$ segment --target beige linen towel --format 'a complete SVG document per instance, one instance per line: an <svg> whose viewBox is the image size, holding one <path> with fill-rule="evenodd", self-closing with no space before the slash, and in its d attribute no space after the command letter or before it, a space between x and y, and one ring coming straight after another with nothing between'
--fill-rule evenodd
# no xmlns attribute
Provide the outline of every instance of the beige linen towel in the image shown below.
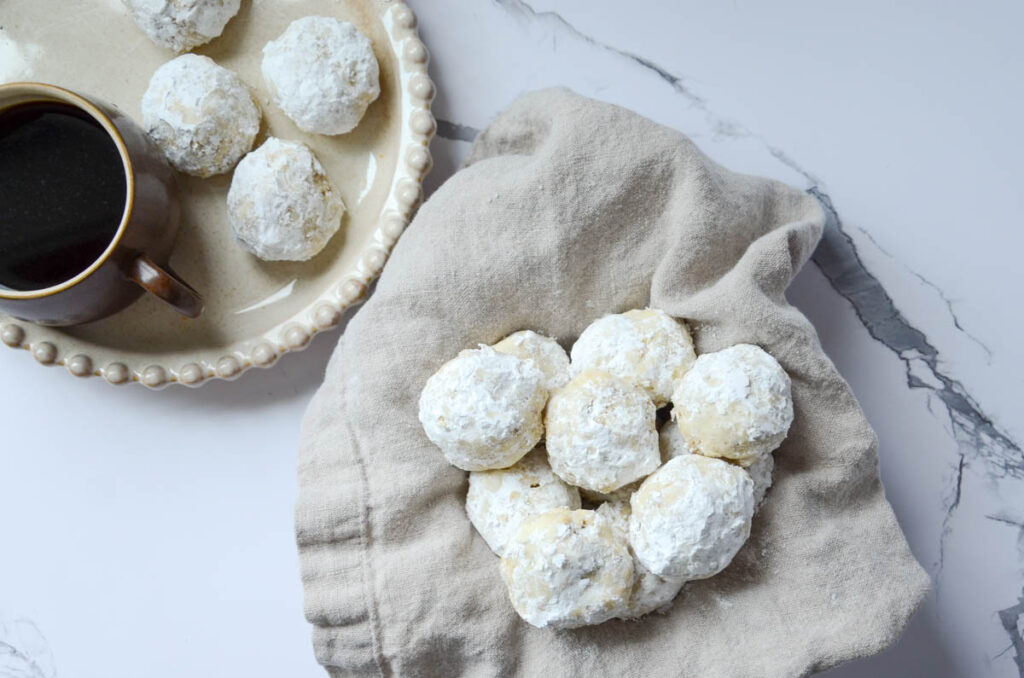
<svg viewBox="0 0 1024 678"><path fill-rule="evenodd" d="M702 678L800 676L878 651L896 638L927 590L928 579L910 553L879 482L875 438L848 386L821 349L813 327L783 296L787 285L815 248L824 216L812 197L777 182L731 173L709 160L685 136L622 109L556 89L525 95L478 138L467 166L436 191L399 242L373 296L350 322L303 424L297 528L305 598L317 658L332 676L690 676ZM590 322L604 314L649 305L689 321L700 353L744 342L759 344L777 358L792 377L796 421L776 457L775 484L754 522L753 535L728 569L711 579L688 584L667 614L570 631L535 630L517 617L507 599L495 557L464 515L467 474L450 466L424 435L417 420L417 398L428 376L460 350L527 328L554 336L567 348Z"/></svg>

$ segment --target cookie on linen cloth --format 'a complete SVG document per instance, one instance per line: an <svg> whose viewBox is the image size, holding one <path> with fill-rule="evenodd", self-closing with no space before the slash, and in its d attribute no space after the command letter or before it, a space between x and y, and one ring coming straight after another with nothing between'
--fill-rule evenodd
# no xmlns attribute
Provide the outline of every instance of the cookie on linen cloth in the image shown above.
<svg viewBox="0 0 1024 678"><path fill-rule="evenodd" d="M469 476L469 487L466 500L466 512L471 522L495 554L503 555L507 544L521 523L528 517L556 508L579 509L581 504L579 490L566 484L552 472L546 458L546 452L543 447L538 447L510 467L503 469L471 472Z"/></svg>
<svg viewBox="0 0 1024 678"><path fill-rule="evenodd" d="M492 346L495 350L513 355L525 360L532 360L536 367L545 375L545 386L551 393L562 387L569 381L569 356L561 346L552 338L544 336L529 330L524 330L512 334Z"/></svg>
<svg viewBox="0 0 1024 678"><path fill-rule="evenodd" d="M501 571L514 609L526 621L535 627L572 628L600 623L612 618L626 605L632 590L634 574L633 559L624 541L617 536L611 521L594 511L560 508L528 518L520 525L501 560Z"/></svg>
<svg viewBox="0 0 1024 678"><path fill-rule="evenodd" d="M544 376L533 364L511 355L500 353L487 345L476 349L463 350L428 379L419 399L419 419L428 438L441 449L449 463L463 470L476 471L505 468L514 464L535 447L543 433L543 412L549 393L544 387Z"/></svg>
<svg viewBox="0 0 1024 678"><path fill-rule="evenodd" d="M620 619L635 619L655 611L661 611L671 603L683 586L685 579L679 578L664 578L654 574L634 557L634 581L631 593L625 606L615 615ZM628 543L630 504L626 501L609 501L598 507L597 512L609 520L619 538Z"/></svg>
<svg viewBox="0 0 1024 678"><path fill-rule="evenodd" d="M661 462L664 463L675 457L691 453L687 447L681 433L676 425L670 421L658 425L658 436ZM608 493L603 493L581 488L580 493L583 498L593 503L612 502L629 502L632 495L642 485L643 479L640 479Z"/></svg>
<svg viewBox="0 0 1024 678"><path fill-rule="evenodd" d="M644 389L659 408L671 400L675 383L690 367L696 358L693 342L685 325L659 309L636 309L621 314L607 315L595 321L586 328L572 348L571 355L571 373L575 376L588 369L597 369L610 373Z"/></svg>
<svg viewBox="0 0 1024 678"><path fill-rule="evenodd" d="M657 432L655 428L656 411L653 403L643 390L607 373L596 370L586 370L551 396L545 416L547 448L552 469L569 484L603 493L608 493L649 474L660 465Z"/></svg>
<svg viewBox="0 0 1024 678"><path fill-rule="evenodd" d="M758 346L739 344L718 352L701 355L678 383L674 394L672 415L691 450L705 456L718 457L746 466L771 453L782 443L793 420L793 407L790 378L775 359Z"/></svg>
<svg viewBox="0 0 1024 678"><path fill-rule="evenodd" d="M631 499L632 512L629 523L629 542L638 560L653 573L666 578L702 579L713 576L725 568L749 537L754 510L753 481L744 469L724 461L699 455L686 455L671 460L646 479Z"/></svg>

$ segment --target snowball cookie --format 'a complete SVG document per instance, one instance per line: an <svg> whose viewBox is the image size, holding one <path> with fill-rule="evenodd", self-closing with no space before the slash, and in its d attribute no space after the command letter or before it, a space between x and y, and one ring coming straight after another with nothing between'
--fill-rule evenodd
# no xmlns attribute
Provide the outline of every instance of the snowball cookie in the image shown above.
<svg viewBox="0 0 1024 678"><path fill-rule="evenodd" d="M617 612L616 617L624 619L634 619L668 606L680 591L686 580L679 578L662 578L650 572L634 557L634 578L632 590L625 606ZM631 510L628 501L613 501L602 504L597 510L598 514L603 516L611 522L616 535L628 545L628 527Z"/></svg>
<svg viewBox="0 0 1024 678"><path fill-rule="evenodd" d="M690 367L696 358L693 343L686 326L659 309L632 310L622 314L604 316L587 327L572 348L571 354L572 362L571 372L573 377L587 369L598 369L608 372L644 389L659 408L670 401L675 383Z"/></svg>
<svg viewBox="0 0 1024 678"><path fill-rule="evenodd" d="M357 126L369 106L380 94L378 65L370 40L351 23L328 17L308 16L292 22L281 36L267 44L263 50L262 72L266 83L277 105L305 132L332 135L347 133Z"/></svg>
<svg viewBox="0 0 1024 678"><path fill-rule="evenodd" d="M155 71L142 98L141 107L144 127L175 169L197 176L206 177L230 171L251 148L260 126L261 112L246 86L233 72L221 67L208 57L192 54L185 54L169 61Z"/></svg>
<svg viewBox="0 0 1024 678"><path fill-rule="evenodd" d="M633 586L633 560L624 541L616 536L610 521L594 511L559 508L526 519L517 530L501 560L501 570L513 607L524 620L537 627L572 628L601 623L611 618L626 605Z"/></svg>
<svg viewBox="0 0 1024 678"><path fill-rule="evenodd" d="M632 495L629 534L630 545L639 561L652 572L665 578L680 577L689 580L711 577L726 567L749 536L754 509L753 482L744 469L724 461L697 455L687 455L672 459L645 480L638 491Z"/></svg>
<svg viewBox="0 0 1024 678"><path fill-rule="evenodd" d="M776 449L785 438L793 419L793 409L790 378L775 359L759 347L747 344L740 344L718 352L701 355L679 382L673 396L674 405L672 414L691 450L706 456L719 457L747 466Z"/></svg>
<svg viewBox="0 0 1024 678"><path fill-rule="evenodd" d="M471 522L496 555L503 555L507 543L521 523L528 517L556 508L578 509L582 503L577 489L567 485L551 471L546 458L546 452L543 447L538 447L509 468L495 470L471 472L469 476L469 487L466 500L466 511Z"/></svg>
<svg viewBox="0 0 1024 678"><path fill-rule="evenodd" d="M313 152L304 144L284 141L271 137L260 147L243 158L235 170L227 198L228 214L235 236L246 249L262 259L270 261L305 261L319 253L339 228L346 207Z"/></svg>
<svg viewBox="0 0 1024 678"><path fill-rule="evenodd" d="M551 396L546 413L546 443L553 471L570 484L603 493L611 492L654 471L660 464L654 404L643 390L605 372L597 370L586 370Z"/></svg>
<svg viewBox="0 0 1024 678"><path fill-rule="evenodd" d="M569 357L563 348L553 339L529 330L525 330L510 335L493 346L495 350L513 355L525 360L532 360L537 368L545 375L545 387L552 392L565 385L569 380Z"/></svg>
<svg viewBox="0 0 1024 678"><path fill-rule="evenodd" d="M237 13L240 7L240 0L122 0L135 22L155 44L181 52L190 50L220 36L229 20Z"/></svg>
<svg viewBox="0 0 1024 678"><path fill-rule="evenodd" d="M463 470L476 471L505 468L517 462L536 446L543 433L542 413L548 397L542 373L531 363L482 345L479 349L463 350L428 379L419 400L419 419L428 438L440 448L450 463Z"/></svg>

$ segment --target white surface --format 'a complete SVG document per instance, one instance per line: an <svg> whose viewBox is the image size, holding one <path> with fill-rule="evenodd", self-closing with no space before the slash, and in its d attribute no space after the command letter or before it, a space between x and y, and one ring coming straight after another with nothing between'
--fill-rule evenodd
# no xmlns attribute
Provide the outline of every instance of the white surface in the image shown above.
<svg viewBox="0 0 1024 678"><path fill-rule="evenodd" d="M826 189L868 269L882 282L897 307L939 352L938 367L962 384L996 425L1019 441L1024 437L1022 316L1014 308L1023 281L1019 270L1024 154L1023 4L1007 2L831 2L537 0L530 6L516 0L411 0L433 56L432 74L438 84L437 116L449 122L478 129L520 92L556 84L628 106L690 134L715 159L733 168ZM248 374L240 383L213 383L200 391L116 389L98 380L74 381L60 368L42 369L26 355L0 350L0 425L4 431L0 499L6 537L0 562L0 622L26 618L40 628L60 676L184 675L320 676L310 649L291 530L295 450L301 413L318 381L336 332L299 356L286 356L273 372ZM1024 480L992 460L1020 460L1020 453L954 429L927 365L903 353L924 387L909 388L903 360L872 336L813 264L796 280L789 297L815 322L826 350L854 388L879 436L882 479L912 548L937 581L937 591L893 650L833 671L830 678L926 676L1018 676L1011 639L997 612L1016 606L1024 573ZM431 188L450 174L469 148L467 142L437 139ZM468 136L472 130L441 124L447 136ZM0 73L12 72L2 57L11 52L0 39Z"/></svg>

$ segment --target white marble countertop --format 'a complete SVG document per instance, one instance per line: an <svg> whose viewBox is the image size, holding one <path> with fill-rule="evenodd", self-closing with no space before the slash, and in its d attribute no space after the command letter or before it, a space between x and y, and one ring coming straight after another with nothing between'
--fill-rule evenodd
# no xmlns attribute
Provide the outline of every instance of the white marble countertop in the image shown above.
<svg viewBox="0 0 1024 678"><path fill-rule="evenodd" d="M848 2L635 0L411 0L431 53L439 131L428 191L454 172L477 129L523 91L556 84L627 106L690 135L715 159L733 169L773 176L814 192L835 209L824 244L791 289L790 300L812 318L825 349L852 385L880 439L881 474L890 500L916 556L934 577L935 591L893 649L829 672L831 678L926 676L1024 676L1024 424L1018 415L1024 405L1024 326L1019 307L1024 125L1024 43L1018 38L1024 10L1021 3ZM200 675L319 676L304 619L292 525L299 418L319 380L337 332L267 372L251 373L238 383L213 383L198 391L116 389L99 380L74 381L60 368L45 369L13 352L0 350L0 423L4 436L0 490L3 539L0 560L0 675L103 677Z"/></svg>

